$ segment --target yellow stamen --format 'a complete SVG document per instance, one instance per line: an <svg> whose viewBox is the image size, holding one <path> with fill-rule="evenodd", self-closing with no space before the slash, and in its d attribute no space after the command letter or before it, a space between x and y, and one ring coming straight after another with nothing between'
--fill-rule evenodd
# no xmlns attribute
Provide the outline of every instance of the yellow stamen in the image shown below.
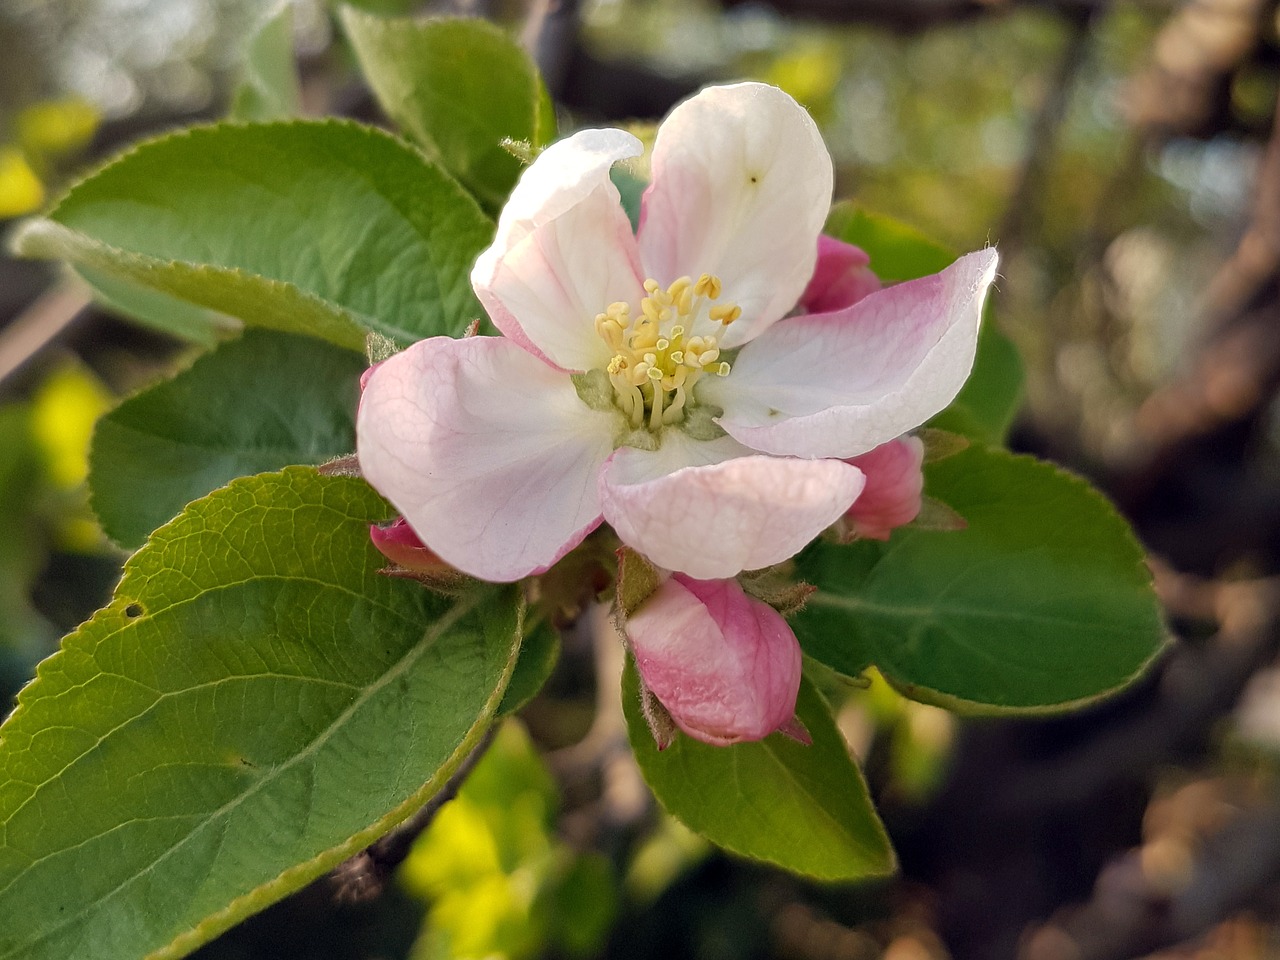
<svg viewBox="0 0 1280 960"><path fill-rule="evenodd" d="M681 421L696 399L692 391L697 379L705 373L727 376L729 364L721 360L717 337L711 334L712 324L728 325L741 316L742 310L732 303L709 305L723 293L720 278L704 273L696 282L686 275L673 280L665 289L653 278L644 280L645 295L635 307L636 315L632 317L632 306L620 300L595 317L595 330L613 354L606 368L619 408L634 427L646 426L653 431ZM691 336L698 328L707 332Z"/></svg>
<svg viewBox="0 0 1280 960"><path fill-rule="evenodd" d="M708 312L710 318L727 326L740 317L742 312L740 307L726 304L711 308Z"/></svg>

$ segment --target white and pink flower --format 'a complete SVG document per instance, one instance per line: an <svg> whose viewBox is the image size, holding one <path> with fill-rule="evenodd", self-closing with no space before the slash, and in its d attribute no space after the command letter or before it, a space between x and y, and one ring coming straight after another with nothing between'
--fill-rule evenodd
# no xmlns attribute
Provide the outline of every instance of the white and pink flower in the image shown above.
<svg viewBox="0 0 1280 960"><path fill-rule="evenodd" d="M851 303L833 312L788 316L815 279L819 238L832 193L832 164L812 119L789 96L768 85L748 83L707 89L677 107L659 129L639 230L634 236L609 175L612 164L641 154L640 141L620 130L584 130L548 148L525 172L499 219L496 236L471 273L476 293L503 337L429 338L381 363L368 379L358 418L358 456L366 479L392 502L431 550L458 569L488 581L509 581L545 571L603 522L656 565L707 581L782 562L849 510L865 484L862 472L847 461L913 429L951 402L971 370L983 302L998 262L993 249L967 255L939 274L872 292L860 264L831 262L830 302Z"/></svg>

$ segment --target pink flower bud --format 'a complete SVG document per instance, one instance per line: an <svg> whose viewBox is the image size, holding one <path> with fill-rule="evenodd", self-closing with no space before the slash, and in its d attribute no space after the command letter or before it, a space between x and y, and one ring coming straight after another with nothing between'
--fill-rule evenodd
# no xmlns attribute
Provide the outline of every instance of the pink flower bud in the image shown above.
<svg viewBox="0 0 1280 960"><path fill-rule="evenodd" d="M767 604L747 596L735 580L695 580L678 573L666 581L626 620L625 630L643 682L687 735L714 746L757 740L791 724L801 676L801 651L797 640L781 615Z"/></svg>
<svg viewBox="0 0 1280 960"><path fill-rule="evenodd" d="M888 541L891 530L915 520L921 509L923 481L922 469L924 444L918 437L906 436L887 442L860 456L847 461L862 470L866 478L865 487L846 515L858 537Z"/></svg>
<svg viewBox="0 0 1280 960"><path fill-rule="evenodd" d="M869 266L869 257L862 249L823 234L818 238L818 257L814 273L799 301L802 310L807 313L823 313L842 310L881 288L881 282Z"/></svg>
<svg viewBox="0 0 1280 960"><path fill-rule="evenodd" d="M431 550L424 545L402 516L386 527L374 525L370 526L370 534L373 544L384 556L403 569L415 573L437 575L457 572Z"/></svg>

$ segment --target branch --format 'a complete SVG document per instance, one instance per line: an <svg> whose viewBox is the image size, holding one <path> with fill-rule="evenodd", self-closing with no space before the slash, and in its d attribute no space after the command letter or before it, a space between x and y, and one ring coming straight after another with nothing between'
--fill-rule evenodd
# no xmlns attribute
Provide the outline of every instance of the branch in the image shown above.
<svg viewBox="0 0 1280 960"><path fill-rule="evenodd" d="M1280 330L1275 322L1280 311L1280 106L1258 176L1252 220L1236 249L1208 285L1199 313L1202 329L1199 348L1182 376L1152 393L1137 412L1134 423L1139 443L1134 467L1152 470L1175 461L1185 444L1231 423L1237 422L1264 408L1280 383Z"/></svg>
<svg viewBox="0 0 1280 960"><path fill-rule="evenodd" d="M1034 8L1073 18L1105 12L1113 5L1111 0L762 0L764 5L786 16L840 23L863 23L907 33L917 32L969 21L980 17L1006 14L1018 8ZM1173 8L1175 0L1145 0L1138 5L1151 9L1162 10ZM721 0L726 9L746 4L758 5L761 0Z"/></svg>
<svg viewBox="0 0 1280 960"><path fill-rule="evenodd" d="M997 236L1006 253L1018 247L1029 221L1037 206L1037 199L1042 196L1044 177L1056 150L1059 130L1067 112L1076 83L1087 60L1093 36L1092 29L1098 9L1081 6L1069 15L1069 34L1058 65L1031 129L1029 146Z"/></svg>

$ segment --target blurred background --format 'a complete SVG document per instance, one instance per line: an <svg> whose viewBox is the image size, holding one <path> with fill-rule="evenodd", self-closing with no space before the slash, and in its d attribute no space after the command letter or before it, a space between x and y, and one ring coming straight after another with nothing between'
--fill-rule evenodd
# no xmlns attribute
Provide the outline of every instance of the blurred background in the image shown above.
<svg viewBox="0 0 1280 960"><path fill-rule="evenodd" d="M542 65L566 129L607 120L652 121L705 82L751 76L783 86L821 123L837 165L837 191L963 251L995 242L1003 253L996 316L1027 364L1026 398L1012 443L1091 477L1122 508L1148 549L1176 643L1150 676L1120 698L1068 717L1012 720L963 719L903 700L881 681L850 692L840 715L902 858L899 878L871 885L819 886L717 853L654 809L629 762L608 656L597 657L590 618L566 638L562 662L545 693L499 734L473 774L415 843L386 860L398 873L355 862L202 949L200 958L671 957L866 960L1280 957L1280 232L1280 11L1275 0L504 0L445 3L363 0L383 13L457 13L493 18L519 33ZM83 489L92 421L121 397L184 363L199 346L120 320L52 265L0 258L0 714L59 638L106 601L123 558L98 532ZM267 7L251 0L0 0L0 228L42 208L71 179L142 137L225 113L247 39ZM322 1L295 0L292 21L307 110L381 122Z"/></svg>

